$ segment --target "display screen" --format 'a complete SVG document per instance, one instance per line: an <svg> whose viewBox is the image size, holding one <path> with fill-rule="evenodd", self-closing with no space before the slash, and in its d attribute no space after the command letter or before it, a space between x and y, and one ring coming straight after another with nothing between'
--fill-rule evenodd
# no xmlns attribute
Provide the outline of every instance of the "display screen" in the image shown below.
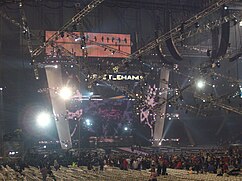
<svg viewBox="0 0 242 181"><path fill-rule="evenodd" d="M84 56L84 49L86 52L88 57L105 57L124 58L131 54L131 44L130 35L128 34L121 34L99 33L93 33L85 32L84 35L80 36L80 32L64 32L57 38L56 38L54 42L55 44L64 48L77 56ZM49 56L53 55L57 51L55 47L50 45L50 46L46 47L46 54ZM56 31L46 31L46 40L48 40L55 32Z"/></svg>

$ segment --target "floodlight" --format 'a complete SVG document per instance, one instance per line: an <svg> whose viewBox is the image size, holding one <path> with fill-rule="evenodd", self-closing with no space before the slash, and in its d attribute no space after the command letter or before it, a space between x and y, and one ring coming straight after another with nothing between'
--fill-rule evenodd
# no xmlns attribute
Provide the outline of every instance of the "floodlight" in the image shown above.
<svg viewBox="0 0 242 181"><path fill-rule="evenodd" d="M203 89L205 86L205 81L203 80L198 80L196 83L196 87L200 89Z"/></svg>
<svg viewBox="0 0 242 181"><path fill-rule="evenodd" d="M90 119L86 119L85 122L87 126L91 126L92 124Z"/></svg>
<svg viewBox="0 0 242 181"><path fill-rule="evenodd" d="M44 112L40 113L37 117L37 124L41 127L45 127L49 125L50 121L50 115L48 113Z"/></svg>
<svg viewBox="0 0 242 181"><path fill-rule="evenodd" d="M63 87L60 91L59 94L62 99L66 100L70 99L72 95L72 91L71 88L67 87Z"/></svg>

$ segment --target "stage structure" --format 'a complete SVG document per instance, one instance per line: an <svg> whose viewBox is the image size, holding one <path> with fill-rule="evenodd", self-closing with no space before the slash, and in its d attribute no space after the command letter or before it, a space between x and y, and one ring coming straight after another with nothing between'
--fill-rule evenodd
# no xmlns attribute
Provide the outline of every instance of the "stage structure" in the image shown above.
<svg viewBox="0 0 242 181"><path fill-rule="evenodd" d="M162 106L157 109L155 113L156 113L156 117L155 118L156 120L154 130L153 142L153 146L157 146L161 145L161 140L162 140L164 124L166 112L166 108L167 102L165 102ZM168 88L169 77L170 71L168 68L163 67L160 71L160 79L159 86L162 91L162 93L159 98L160 98L161 102L163 100L167 100Z"/></svg>
<svg viewBox="0 0 242 181"><path fill-rule="evenodd" d="M65 100L62 99L58 94L58 90L63 87L62 79L61 66L46 65L45 68L48 83L49 91L50 96L52 105L53 112L55 119L55 123L57 128L60 144L62 149L68 149L72 148L72 145L70 132L68 120L64 117L66 117L66 111Z"/></svg>

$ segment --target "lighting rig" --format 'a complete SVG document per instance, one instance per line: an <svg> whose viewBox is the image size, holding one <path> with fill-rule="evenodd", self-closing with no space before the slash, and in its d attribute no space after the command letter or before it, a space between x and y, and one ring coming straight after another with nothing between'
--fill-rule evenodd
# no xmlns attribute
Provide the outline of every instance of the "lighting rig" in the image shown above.
<svg viewBox="0 0 242 181"><path fill-rule="evenodd" d="M34 58L40 55L47 46L51 45L51 43L63 33L68 30L68 28L72 26L81 20L88 14L104 1L105 0L94 0L90 3L80 11L74 16L62 27L57 31L47 40L38 48L33 51Z"/></svg>
<svg viewBox="0 0 242 181"><path fill-rule="evenodd" d="M101 3L104 1L98 1L93 1L86 7L78 13L69 21L46 41L43 45L33 51L29 49L32 58L32 54L35 58L41 54L45 47L52 45L53 47L53 41L57 38L72 25L79 21L91 11ZM171 37L177 37L176 41L182 41L185 36L180 36L181 28L182 27L178 26L163 35L160 36L155 40L149 43L145 46L128 56L128 58L122 60L121 66L122 66L130 62L134 59L140 59L141 55L147 54L149 52L154 48L164 41ZM184 28L188 28L192 26L200 19L212 13L217 10L222 6L233 1L234 0L221 0L206 9L196 15L185 22L184 23ZM235 15L234 14L230 16L223 19L212 24L206 24L203 26L198 27L202 30L200 31L190 31L186 33L186 37L190 37L194 34L203 32L217 26L228 20L232 19ZM137 99L142 102L144 97L139 96L126 87L124 87L117 85L113 82L109 82L114 90L119 90L129 96L128 97ZM59 45L54 45L55 49L60 49L66 57L70 56L72 61L75 58L72 53L67 50ZM165 102L169 102L178 99L180 96L180 94L171 97L164 101L158 103L155 109L159 109ZM4 13L0 10L0 15L22 29L24 28L18 23L10 18ZM186 105L187 110L194 110L198 108L192 106ZM181 93L192 85L190 84L182 88L179 92ZM23 26L25 21L26 23L26 18L23 11L22 13ZM111 47L106 47L102 44L98 45L97 42L90 42L95 44L104 48L109 48ZM97 81L100 77L99 75L95 80L89 81L92 83ZM119 51L116 48L115 51ZM29 43L28 46L29 48Z"/></svg>
<svg viewBox="0 0 242 181"><path fill-rule="evenodd" d="M39 79L39 73L37 67L37 65L35 63L33 51L32 39L31 41L32 35L30 29L28 25L27 20L24 9L23 10L23 5L21 0L19 3L20 12L22 21L22 33L26 39L27 41L28 48L32 61L33 68L35 77L37 79Z"/></svg>
<svg viewBox="0 0 242 181"><path fill-rule="evenodd" d="M176 41L182 41L185 37L190 37L194 34L200 33L203 31L212 30L210 29L218 26L225 22L225 18L227 21L235 17L235 13L230 16L225 17L221 20L218 20L213 23L207 24L203 26L199 27L201 31L190 31L181 36L181 29L187 29L193 27L200 19L205 17L211 14L219 9L224 5L232 2L235 0L221 0L216 3L210 6L194 16L184 22L182 28L180 25L176 27L164 34L160 36L156 39L149 43L145 46L141 48L121 61L119 62L122 62L114 65L118 67L122 68L126 66L133 60L138 60L142 63L144 63L142 59L141 61L141 56L142 56L148 53L153 49L159 45L161 43L167 40L172 37L176 39ZM91 82L95 82L99 79L97 78L103 76L98 76ZM114 68L111 65L110 68L105 71L110 71ZM99 75L103 74L103 72L98 72ZM211 66L210 63L209 66Z"/></svg>
<svg viewBox="0 0 242 181"><path fill-rule="evenodd" d="M194 97L199 99L210 103L215 106L217 106L225 110L229 111L242 115L242 109L235 108L226 104L223 103L223 101L224 99L219 98L215 98L212 96L206 96L208 97L198 95L194 95Z"/></svg>

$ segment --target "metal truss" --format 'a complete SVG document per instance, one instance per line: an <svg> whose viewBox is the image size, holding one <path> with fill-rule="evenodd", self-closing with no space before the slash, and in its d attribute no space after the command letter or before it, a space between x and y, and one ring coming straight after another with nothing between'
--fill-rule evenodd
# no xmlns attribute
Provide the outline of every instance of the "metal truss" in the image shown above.
<svg viewBox="0 0 242 181"><path fill-rule="evenodd" d="M32 59L33 57L33 49L31 37L32 39L33 35L34 34L32 34L28 25L26 16L24 11L22 2L20 1L19 3L20 11L22 22L20 23L10 17L5 13L2 11L0 11L0 16L7 20L8 21L22 30L22 34L26 36L23 37L27 40L28 49ZM33 65L34 69L35 78L38 79L39 79L39 75L37 67L37 65L35 65L35 60L32 60Z"/></svg>
<svg viewBox="0 0 242 181"><path fill-rule="evenodd" d="M0 11L0 16L2 17L13 24L21 29L22 29L22 25L18 22L10 17L4 12L1 10Z"/></svg>
<svg viewBox="0 0 242 181"><path fill-rule="evenodd" d="M172 37L181 36L179 35L183 32L180 30L184 29L185 30L190 27L194 25L198 20L207 16L211 14L219 9L224 5L232 2L237 0L220 0L218 1L202 11L189 19L188 20L183 22L181 27L181 25L180 25L176 27L164 34L160 36L156 39L152 41L145 46L141 48L132 54L127 58L124 60L130 61L133 59L139 58L140 56L148 53L149 52L161 43Z"/></svg>
<svg viewBox="0 0 242 181"><path fill-rule="evenodd" d="M100 4L105 0L93 0L92 2L88 4L85 8L80 11L74 16L62 27L56 32L47 40L38 48L33 51L33 56L36 57L40 55L46 47L50 45L54 40L60 36L60 34L64 32L70 27L74 24L79 22L82 19L89 13L93 10Z"/></svg>
<svg viewBox="0 0 242 181"><path fill-rule="evenodd" d="M39 74L37 66L35 63L33 51L32 39L31 41L32 35L30 29L28 25L27 20L24 9L23 10L23 5L21 1L19 4L21 17L22 21L22 25L21 30L22 28L22 34L25 35L26 41L27 39L27 44L28 48L32 61L33 68L35 77L37 79L39 79Z"/></svg>
<svg viewBox="0 0 242 181"><path fill-rule="evenodd" d="M219 107L225 110L229 111L242 115L242 110L228 105L223 103L222 100L224 99L216 98L215 98L211 96L206 97L198 95L194 95L194 97L199 99L201 100L205 100L207 102L211 103L211 104Z"/></svg>
<svg viewBox="0 0 242 181"><path fill-rule="evenodd" d="M242 15L240 14L233 14L220 20L217 20L213 23L208 23L203 26L202 26L195 30L187 30L187 32L186 33L186 29L190 28L195 25L195 24L198 20L203 18L211 14L216 11L224 5L232 2L237 0L219 0L219 1L213 4L199 13L189 19L178 26L174 28L168 32L160 36L156 39L149 43L132 54L128 55L127 58L124 59L117 64L114 65L116 66L123 67L127 63L131 62L131 61L136 59L140 59L142 55L144 55L148 53L157 46L161 43L172 37L173 38L177 41L181 41L196 34L201 33L205 31L211 30L213 28L220 25L225 22L231 20L237 16L241 17ZM180 31L184 28L184 32ZM99 72L100 75L104 72ZM109 70L108 68L107 71Z"/></svg>

